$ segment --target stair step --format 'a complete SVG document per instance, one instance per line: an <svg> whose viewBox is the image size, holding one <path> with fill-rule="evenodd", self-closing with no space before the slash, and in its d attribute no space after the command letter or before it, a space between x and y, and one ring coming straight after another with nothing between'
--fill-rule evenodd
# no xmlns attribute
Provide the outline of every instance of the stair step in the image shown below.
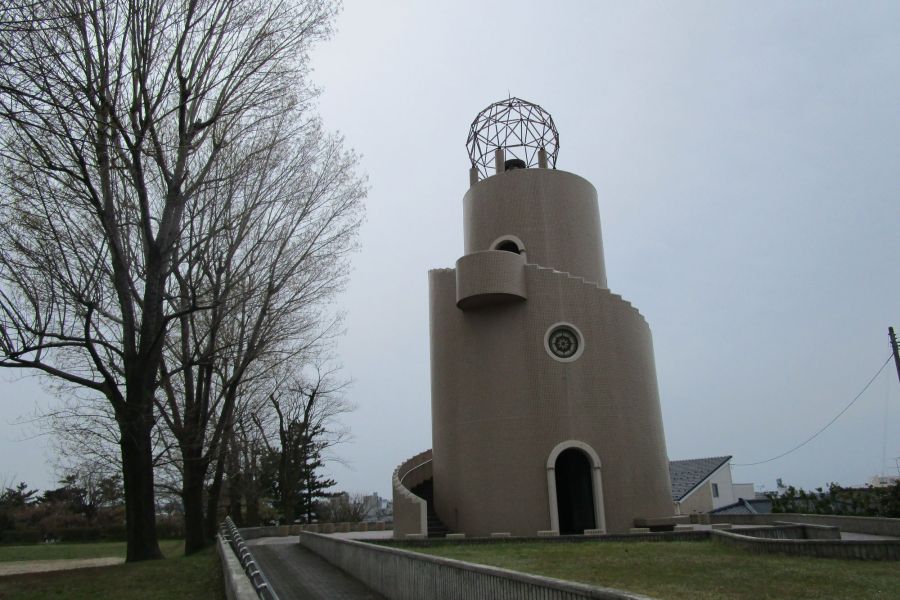
<svg viewBox="0 0 900 600"><path fill-rule="evenodd" d="M412 493L426 501L427 509L427 529L429 538L442 537L451 532L441 520L434 510L434 501L433 480L429 479L410 489Z"/></svg>

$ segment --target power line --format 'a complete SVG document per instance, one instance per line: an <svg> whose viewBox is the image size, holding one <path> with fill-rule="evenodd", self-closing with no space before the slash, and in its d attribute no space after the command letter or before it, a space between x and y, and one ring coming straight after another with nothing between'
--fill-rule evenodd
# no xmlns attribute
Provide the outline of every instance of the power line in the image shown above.
<svg viewBox="0 0 900 600"><path fill-rule="evenodd" d="M753 466L767 463L781 458L799 449L817 437L827 429L850 408L855 404L857 400L861 397L893 358L892 352L875 374L865 385L861 391L854 397L852 401L848 404L833 418L823 427L804 441L785 452L769 459L752 463L732 464L735 467Z"/></svg>

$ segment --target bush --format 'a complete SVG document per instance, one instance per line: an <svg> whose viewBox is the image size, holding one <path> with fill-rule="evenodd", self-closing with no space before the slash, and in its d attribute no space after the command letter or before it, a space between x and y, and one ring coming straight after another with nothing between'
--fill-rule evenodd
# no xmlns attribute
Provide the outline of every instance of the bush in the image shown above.
<svg viewBox="0 0 900 600"><path fill-rule="evenodd" d="M33 528L10 530L0 532L0 543L13 545L42 543L48 538L61 542L73 543L78 542L113 541L125 541L126 535L124 526L102 527L70 527L54 531L45 531Z"/></svg>
<svg viewBox="0 0 900 600"><path fill-rule="evenodd" d="M0 531L0 543L8 545L22 545L39 543L43 541L43 535L40 531L33 529L19 529L17 530L8 530Z"/></svg>
<svg viewBox="0 0 900 600"><path fill-rule="evenodd" d="M56 533L55 537L60 541L65 542L82 542L105 541L126 541L126 535L125 526L116 526L100 528L90 527L74 527L66 529Z"/></svg>
<svg viewBox="0 0 900 600"><path fill-rule="evenodd" d="M875 487L869 486L862 488L842 487L834 483L829 484L827 491L820 488L810 491L788 486L782 495L769 495L773 502L772 513L795 513L828 514L875 517L900 517L900 480L889 487Z"/></svg>
<svg viewBox="0 0 900 600"><path fill-rule="evenodd" d="M184 539L184 530L183 519L179 518L162 518L157 521L157 535L159 539Z"/></svg>

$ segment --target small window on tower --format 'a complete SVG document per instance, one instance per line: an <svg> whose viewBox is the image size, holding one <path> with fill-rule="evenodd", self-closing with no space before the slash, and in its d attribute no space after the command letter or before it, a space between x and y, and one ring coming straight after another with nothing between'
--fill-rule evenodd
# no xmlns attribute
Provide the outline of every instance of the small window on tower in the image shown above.
<svg viewBox="0 0 900 600"><path fill-rule="evenodd" d="M504 251L520 254L521 250L516 242L509 240L504 240L495 246L495 250Z"/></svg>
<svg viewBox="0 0 900 600"><path fill-rule="evenodd" d="M551 357L560 362L568 363L577 360L582 354L584 347L584 339L580 331L573 324L560 322L553 325L549 328L545 334L544 339L545 348Z"/></svg>
<svg viewBox="0 0 900 600"><path fill-rule="evenodd" d="M718 484L714 483L712 483L712 493L714 498L718 498L719 496L719 491Z"/></svg>

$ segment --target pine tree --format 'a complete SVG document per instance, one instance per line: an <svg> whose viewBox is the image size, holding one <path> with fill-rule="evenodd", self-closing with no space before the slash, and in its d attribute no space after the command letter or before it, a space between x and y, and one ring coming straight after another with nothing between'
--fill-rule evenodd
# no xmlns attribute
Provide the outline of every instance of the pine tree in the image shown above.
<svg viewBox="0 0 900 600"><path fill-rule="evenodd" d="M297 513L304 515L306 523L311 523L315 517L315 505L317 500L329 496L326 490L336 485L334 480L323 476L318 471L325 465L321 455L323 444L317 440L323 431L322 426L315 426L305 434L303 442L305 461L301 469L301 483Z"/></svg>

